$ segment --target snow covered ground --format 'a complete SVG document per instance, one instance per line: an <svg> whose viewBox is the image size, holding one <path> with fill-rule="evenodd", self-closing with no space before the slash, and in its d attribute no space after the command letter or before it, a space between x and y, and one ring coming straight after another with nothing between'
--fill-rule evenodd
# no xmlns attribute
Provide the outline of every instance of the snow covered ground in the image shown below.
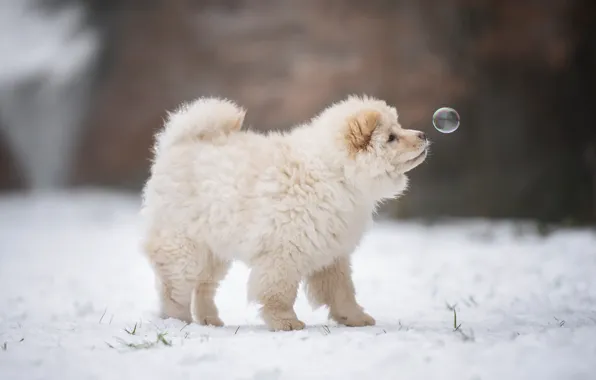
<svg viewBox="0 0 596 380"><path fill-rule="evenodd" d="M234 265L216 298L226 328L204 327L155 318L156 301L151 270L139 252L138 196L85 192L28 197L18 196L0 198L0 379L103 379L443 379L596 379L596 235L589 231L558 231L545 238L536 235L530 227L474 221L428 225L409 223L378 223L355 255L355 279L360 303L378 320L374 328L340 328L326 320L326 310L311 311L302 292L296 306L299 317L309 325L305 331L282 333L268 332L257 316L256 307L245 302L245 283L249 272L242 264ZM456 305L458 330L454 332L454 314L446 305Z"/></svg>

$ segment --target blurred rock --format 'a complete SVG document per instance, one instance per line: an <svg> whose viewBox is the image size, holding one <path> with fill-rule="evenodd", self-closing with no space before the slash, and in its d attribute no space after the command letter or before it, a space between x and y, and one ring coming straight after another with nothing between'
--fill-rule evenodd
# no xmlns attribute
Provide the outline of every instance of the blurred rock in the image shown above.
<svg viewBox="0 0 596 380"><path fill-rule="evenodd" d="M12 190L23 189L25 185L22 177L22 173L19 168L9 147L4 137L0 133L0 189L5 190Z"/></svg>

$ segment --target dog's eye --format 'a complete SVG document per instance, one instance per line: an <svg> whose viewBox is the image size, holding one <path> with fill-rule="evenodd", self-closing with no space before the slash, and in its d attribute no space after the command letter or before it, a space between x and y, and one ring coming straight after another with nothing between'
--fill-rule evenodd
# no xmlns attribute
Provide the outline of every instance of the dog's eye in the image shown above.
<svg viewBox="0 0 596 380"><path fill-rule="evenodd" d="M396 134L392 133L388 136L387 142L389 143L397 140L397 138Z"/></svg>

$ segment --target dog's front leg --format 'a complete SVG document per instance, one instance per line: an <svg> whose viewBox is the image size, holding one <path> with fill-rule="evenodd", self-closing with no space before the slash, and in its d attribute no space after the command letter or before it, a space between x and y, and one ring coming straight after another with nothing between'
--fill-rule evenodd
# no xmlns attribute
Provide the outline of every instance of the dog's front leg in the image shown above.
<svg viewBox="0 0 596 380"><path fill-rule="evenodd" d="M306 290L309 300L313 306L318 306L325 305L329 307L329 317L339 323L348 326L371 326L376 324L375 320L371 316L364 312L362 307L357 302L355 296L355 289L352 279L350 257L348 256L336 259L333 264L318 271L307 277L306 282Z"/></svg>
<svg viewBox="0 0 596 380"><path fill-rule="evenodd" d="M253 300L262 305L260 312L263 319L271 331L280 331L300 330L304 328L305 324L298 319L294 310L294 306L301 277L297 271L292 266L291 262L278 261L275 257L268 256L264 256L252 266L248 284L249 300Z"/></svg>

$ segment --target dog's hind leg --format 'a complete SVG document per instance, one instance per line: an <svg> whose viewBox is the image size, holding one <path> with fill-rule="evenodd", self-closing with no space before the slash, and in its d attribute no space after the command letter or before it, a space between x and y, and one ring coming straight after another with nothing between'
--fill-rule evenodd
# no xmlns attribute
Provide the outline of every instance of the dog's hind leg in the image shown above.
<svg viewBox="0 0 596 380"><path fill-rule="evenodd" d="M161 318L175 318L189 323L192 322L191 303L193 290L196 283L198 268L196 255L196 245L188 239L177 237L175 239L167 238L163 235L154 237L145 244L145 251L153 266L156 277L161 310L160 314Z"/></svg>
<svg viewBox="0 0 596 380"><path fill-rule="evenodd" d="M224 324L219 317L217 308L214 301L215 295L220 282L227 275L231 262L220 259L207 250L203 253L199 254L199 271L194 289L195 300L194 308L196 320L202 325L224 326Z"/></svg>
<svg viewBox="0 0 596 380"><path fill-rule="evenodd" d="M160 315L161 318L175 318L188 323L192 322L191 306L192 282L182 280L174 279L171 277L158 276L159 284L159 294L161 310Z"/></svg>

